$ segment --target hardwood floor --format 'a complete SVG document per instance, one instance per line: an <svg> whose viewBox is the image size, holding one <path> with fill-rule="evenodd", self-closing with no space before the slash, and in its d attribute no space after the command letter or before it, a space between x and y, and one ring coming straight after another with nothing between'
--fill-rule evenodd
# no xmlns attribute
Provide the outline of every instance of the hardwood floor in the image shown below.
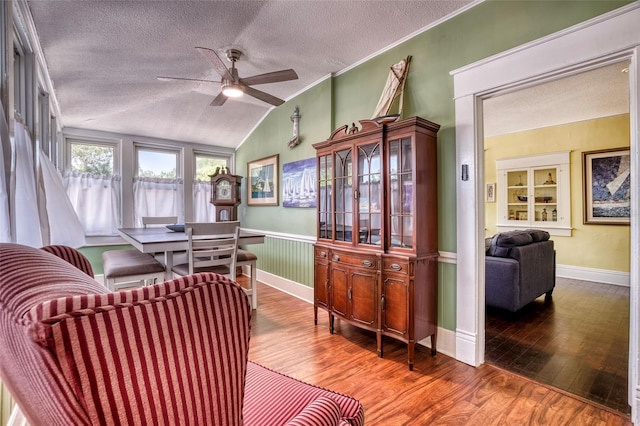
<svg viewBox="0 0 640 426"><path fill-rule="evenodd" d="M385 357L381 359L376 356L375 335L336 320L336 334L330 335L328 328L328 314L322 310L317 327L313 323L313 306L292 296L259 283L259 307L253 313L249 359L301 380L355 397L364 405L366 425L508 425L517 424L540 425L632 425L624 415L597 406L522 377L488 365L474 368L442 354L432 357L428 348L418 346L416 350L414 371L408 371L406 346L390 339L385 340Z"/></svg>
<svg viewBox="0 0 640 426"><path fill-rule="evenodd" d="M552 299L546 302L542 296L515 314L493 309L487 309L485 358L487 362L601 404L626 414L631 413L627 401L629 326L629 288L592 282L558 278Z"/></svg>

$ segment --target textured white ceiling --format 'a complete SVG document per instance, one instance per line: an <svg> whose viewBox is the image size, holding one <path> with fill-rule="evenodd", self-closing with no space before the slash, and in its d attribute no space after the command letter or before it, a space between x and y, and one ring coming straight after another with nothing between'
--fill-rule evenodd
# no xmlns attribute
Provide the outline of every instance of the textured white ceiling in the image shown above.
<svg viewBox="0 0 640 426"><path fill-rule="evenodd" d="M219 91L219 85L188 82L163 82L156 79L158 75L219 80L218 76L194 46L211 47L222 57L229 47L244 52L237 66L241 77L289 68L295 69L300 79L256 87L285 100L330 74L339 72L471 4L473 0L383 1L347 0L261 1L217 1L187 0L160 1L68 0L28 0L45 56L65 126L236 148L268 111L271 106L248 96L228 101L221 107L208 106ZM618 64L489 99L485 103L485 135L490 136L629 112L628 75L620 72L624 65Z"/></svg>
<svg viewBox="0 0 640 426"><path fill-rule="evenodd" d="M299 80L258 86L258 88L285 100L330 74L341 71L458 10L471 4L472 0L386 1L326 1L322 0L290 1L198 1L28 0L44 53L65 126L230 147L237 147L272 106L249 97L228 101L221 107L208 106L219 90L218 84L157 81L156 75L218 80L218 76L194 47L199 46L215 49L223 58L225 49L236 48L244 53L237 66L241 77L289 68L297 72Z"/></svg>
<svg viewBox="0 0 640 426"><path fill-rule="evenodd" d="M483 104L484 114L484 133L487 137L587 120L629 113L629 74L622 71L630 66L628 61L618 63L538 85L486 100Z"/></svg>

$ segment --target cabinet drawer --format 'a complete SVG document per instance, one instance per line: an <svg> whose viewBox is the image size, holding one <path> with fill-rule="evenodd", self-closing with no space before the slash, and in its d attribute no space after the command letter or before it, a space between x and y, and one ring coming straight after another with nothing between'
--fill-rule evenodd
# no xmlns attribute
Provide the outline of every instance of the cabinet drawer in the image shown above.
<svg viewBox="0 0 640 426"><path fill-rule="evenodd" d="M403 259L386 258L382 260L383 266L383 271L387 272L391 272L400 273L407 275L411 275L411 271L410 268L411 264L407 259Z"/></svg>
<svg viewBox="0 0 640 426"><path fill-rule="evenodd" d="M324 259L328 260L330 256L330 250L324 247L315 247L314 252L314 254L315 258Z"/></svg>
<svg viewBox="0 0 640 426"><path fill-rule="evenodd" d="M366 255L335 251L334 249L331 253L330 260L334 263L338 263L371 269L378 269L378 261L375 255Z"/></svg>

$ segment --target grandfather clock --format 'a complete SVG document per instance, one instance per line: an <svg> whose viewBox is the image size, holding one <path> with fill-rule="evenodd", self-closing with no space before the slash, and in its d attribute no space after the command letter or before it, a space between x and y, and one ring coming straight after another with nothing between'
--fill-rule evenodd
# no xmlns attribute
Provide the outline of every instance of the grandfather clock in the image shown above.
<svg viewBox="0 0 640 426"><path fill-rule="evenodd" d="M212 189L211 194L211 202L215 208L215 217L217 222L230 221L237 221L237 207L241 202L241 182L242 176L234 175L228 173L228 168L223 168L223 172L214 174L210 176Z"/></svg>

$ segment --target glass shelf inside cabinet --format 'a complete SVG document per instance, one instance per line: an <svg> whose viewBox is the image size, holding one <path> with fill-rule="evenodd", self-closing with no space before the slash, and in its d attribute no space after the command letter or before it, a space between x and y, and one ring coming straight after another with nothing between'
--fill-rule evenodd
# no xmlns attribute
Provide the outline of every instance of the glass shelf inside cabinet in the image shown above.
<svg viewBox="0 0 640 426"><path fill-rule="evenodd" d="M528 172L525 170L518 170L516 171L511 171L507 173L507 200L508 204L521 204L526 206L528 202L528 192L527 188L528 182Z"/></svg>

